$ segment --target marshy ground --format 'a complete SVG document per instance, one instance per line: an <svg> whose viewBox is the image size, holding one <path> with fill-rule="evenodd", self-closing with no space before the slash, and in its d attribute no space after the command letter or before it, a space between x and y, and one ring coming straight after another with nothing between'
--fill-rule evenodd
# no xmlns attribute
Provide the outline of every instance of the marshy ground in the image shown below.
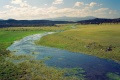
<svg viewBox="0 0 120 80"><path fill-rule="evenodd" d="M111 24L95 25L81 25L69 24L67 25L60 25L57 27L44 27L40 28L36 27L32 27L24 28L26 27L18 28L4 28L0 29L0 66L0 79L3 80L7 79L9 80L14 79L18 79L23 80L28 79L37 80L35 79L45 80L43 79L47 80L51 79L52 80L85 80L84 75L79 77L78 76L74 76L78 73L76 71L79 69L58 69L54 67L49 67L44 64L44 61L28 60L32 57L24 56L11 56L10 52L5 49L13 43L13 42L22 38L29 35L41 33L48 31L54 31L52 32L58 31L58 33L53 34L45 36L39 41L36 42L36 44L38 44L46 46L55 47L67 50L74 52L81 52L89 55L93 55L98 57L110 59L114 60L118 62L120 61L120 35L119 37L120 31L120 26L119 24L115 24L109 25ZM115 73L110 73L106 75L112 80L119 80L120 78L119 74ZM5 58L7 57L11 58L15 60L19 60L24 58L25 61L16 64ZM65 76L65 74L70 74L69 76ZM70 26L75 26L74 28Z"/></svg>

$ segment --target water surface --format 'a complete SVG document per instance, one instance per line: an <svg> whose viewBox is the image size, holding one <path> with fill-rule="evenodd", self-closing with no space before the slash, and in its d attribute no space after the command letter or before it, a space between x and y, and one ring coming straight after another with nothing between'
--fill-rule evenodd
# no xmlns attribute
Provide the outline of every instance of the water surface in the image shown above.
<svg viewBox="0 0 120 80"><path fill-rule="evenodd" d="M63 50L55 48L40 46L37 45L33 42L39 39L43 36L50 34L52 34L52 32L47 32L49 33L39 34L32 35L22 38L24 39L18 40L20 41L15 41L14 44L13 44L9 47L7 49L15 53L16 55L27 54L35 55L37 60L40 60L45 58L46 57L50 57L50 59L49 59L44 63L49 66L53 66L63 68L83 68L85 71L86 78L89 80L108 80L108 77L107 79L106 74L110 72L119 74L120 76L120 64L117 63L111 60L109 60L98 58L94 56L87 55L80 53L76 53L65 50Z"/></svg>

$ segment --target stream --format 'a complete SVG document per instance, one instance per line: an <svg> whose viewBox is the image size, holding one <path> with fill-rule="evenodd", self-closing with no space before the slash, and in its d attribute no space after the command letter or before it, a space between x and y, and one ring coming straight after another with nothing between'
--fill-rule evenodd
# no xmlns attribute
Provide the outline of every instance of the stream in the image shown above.
<svg viewBox="0 0 120 80"><path fill-rule="evenodd" d="M57 48L46 47L38 45L37 45L34 43L35 41L40 39L41 37L49 34L53 34L53 32L45 32L47 33L39 34L32 35L22 38L24 39L18 40L20 41L15 41L12 45L7 48L9 50L12 52L13 52L17 55L26 54L31 55L29 54L34 55L36 56L36 60L40 60L45 58L46 57L50 57L50 59L46 60L45 63L47 66L52 66L62 68L83 68L85 71L86 78L89 80L108 80L108 77L107 79L106 74L110 72L113 73L118 73L116 74L120 75L120 64L115 62L111 60L103 59L97 57L84 54L80 53L71 52L66 50L57 49Z"/></svg>

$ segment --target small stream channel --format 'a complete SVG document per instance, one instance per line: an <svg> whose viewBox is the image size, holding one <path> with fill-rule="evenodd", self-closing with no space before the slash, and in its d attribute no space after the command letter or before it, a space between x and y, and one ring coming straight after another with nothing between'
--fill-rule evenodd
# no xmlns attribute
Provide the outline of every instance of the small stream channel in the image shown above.
<svg viewBox="0 0 120 80"><path fill-rule="evenodd" d="M81 53L77 53L66 51L68 50L63 50L55 48L40 46L37 45L33 42L39 39L43 36L50 34L52 34L52 32L46 32L48 33L38 34L32 35L25 37L22 39L18 41L15 41L12 45L7 48L9 50L12 52L13 52L17 55L25 54L29 54L33 55L34 52L34 56L35 54L37 60L40 60L46 58L44 57L49 57L51 58L47 60L46 59L45 64L49 66L53 66L61 68L83 68L85 71L86 78L89 80L108 80L108 77L107 79L106 74L110 72L113 73L118 73L116 74L120 75L120 64L117 63L111 60L109 60L98 58L94 56L86 55Z"/></svg>

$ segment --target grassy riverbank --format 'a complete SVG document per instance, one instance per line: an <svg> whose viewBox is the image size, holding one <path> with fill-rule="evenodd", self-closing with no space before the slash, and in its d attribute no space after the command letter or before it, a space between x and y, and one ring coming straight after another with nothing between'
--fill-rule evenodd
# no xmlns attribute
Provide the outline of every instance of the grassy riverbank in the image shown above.
<svg viewBox="0 0 120 80"><path fill-rule="evenodd" d="M113 25L108 24L104 24L102 25L76 25L76 28L75 29L67 30L63 32L58 33L45 36L39 41L36 43L38 44L46 46L55 47L59 48L64 49L75 52L81 52L89 55L93 55L98 57L110 59L118 61L120 61L120 24L111 24Z"/></svg>
<svg viewBox="0 0 120 80"><path fill-rule="evenodd" d="M9 54L11 53L5 49L12 44L15 40L18 40L26 36L34 34L42 33L46 31L50 31L63 30L69 29L69 28L66 24L65 27L57 28L59 27L51 27L53 28L48 27L44 27L40 28L36 27L22 28L4 28L0 29L0 80L30 80L28 79L35 80L66 80L84 80L84 76L81 74L78 75L80 76L76 76L77 72L77 70L81 70L79 69L58 69L53 67L49 67L44 64L44 60L37 61L33 59L31 60L32 57L24 55L19 56L15 56L11 54L13 53ZM22 60L24 59L24 62L14 63L11 61ZM82 72L81 73L84 71L81 69ZM64 75L68 74L67 75L67 76Z"/></svg>
<svg viewBox="0 0 120 80"><path fill-rule="evenodd" d="M0 31L0 39L1 37L0 42L0 48L6 49L4 48L6 48L10 45L16 40L18 40L26 36L39 33L42 33L44 31Z"/></svg>
<svg viewBox="0 0 120 80"><path fill-rule="evenodd" d="M12 27L8 28L10 27L6 28L0 28L0 50L1 48L5 49L10 45L16 40L18 40L26 36L39 33L44 32L50 31L48 32L53 31L53 32L56 31L61 31L66 30L72 28L68 26L71 26L71 24L66 25L68 24L64 25L59 25L52 27Z"/></svg>

